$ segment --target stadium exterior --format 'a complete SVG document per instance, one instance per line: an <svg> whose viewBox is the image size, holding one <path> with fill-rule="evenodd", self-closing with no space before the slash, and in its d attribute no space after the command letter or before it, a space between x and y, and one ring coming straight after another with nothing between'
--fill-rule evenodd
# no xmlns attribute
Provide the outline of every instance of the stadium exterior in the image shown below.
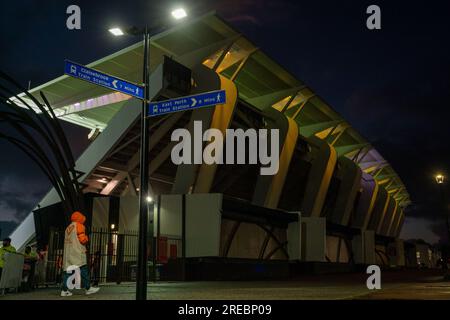
<svg viewBox="0 0 450 320"><path fill-rule="evenodd" d="M168 56L191 69L193 80L192 93L222 89L226 89L227 101L225 105L150 118L150 184L153 195L161 195L156 206L158 221L154 223L155 233L162 237L184 240L184 244L171 255L189 258L264 260L319 263L370 264L405 266L404 243L398 238L404 219L404 209L410 202L408 193L400 178L386 160L347 122L310 88L293 76L215 14L211 13L151 37L150 58L150 98L161 100L175 97L176 93L166 86L162 73L164 56ZM114 223L116 233L137 229L139 166L140 101L125 95L66 76L62 76L31 90L39 100L39 91L44 91L58 118L91 129L92 142L76 162L76 169L84 173L80 179L90 200L89 223L91 227L108 229ZM178 127L192 130L194 120L202 121L203 129L216 128L223 132L228 128L278 128L280 132L279 172L272 176L259 175L259 165L174 165L169 158L174 142L170 140L171 132ZM137 83L141 80L143 43L138 43L88 65L94 69ZM55 191L51 189L35 209L12 234L13 243L18 247L47 237L39 233L48 231L39 215L43 208L49 208L60 202Z"/></svg>

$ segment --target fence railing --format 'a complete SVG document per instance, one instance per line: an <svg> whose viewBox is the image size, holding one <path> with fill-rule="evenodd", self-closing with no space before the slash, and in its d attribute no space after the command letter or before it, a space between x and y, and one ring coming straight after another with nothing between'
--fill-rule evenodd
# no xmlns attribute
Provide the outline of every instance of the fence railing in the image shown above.
<svg viewBox="0 0 450 320"><path fill-rule="evenodd" d="M87 246L87 252L88 264L90 271L91 280L94 285L106 282L116 282L135 281L138 249L138 235L137 231L133 231L115 232L109 229L93 228L89 234L89 242ZM46 275L39 277L41 283L50 284L54 284L61 283L63 273L62 269L64 248L64 231L58 230L51 230L49 238L48 251L44 260L40 264L37 271ZM156 250L157 260L157 267L162 266L170 259L174 259L181 256L181 239L173 237L161 235ZM153 247L149 245L148 255L149 265L149 278L151 274L153 252L149 249ZM156 245L157 241L155 237L153 240Z"/></svg>

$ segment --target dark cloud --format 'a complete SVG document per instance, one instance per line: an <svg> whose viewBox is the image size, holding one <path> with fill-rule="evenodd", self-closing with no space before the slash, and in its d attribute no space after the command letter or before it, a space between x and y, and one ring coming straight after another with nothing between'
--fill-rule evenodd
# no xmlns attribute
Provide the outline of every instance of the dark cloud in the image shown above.
<svg viewBox="0 0 450 320"><path fill-rule="evenodd" d="M349 121L353 120L354 126L365 132L373 140L388 138L393 143L406 146L415 144L422 139L428 141L423 147L434 150L450 135L450 127L446 125L447 106L450 105L450 77L446 79L432 79L426 84L396 84L359 90L352 93L343 106L343 112L348 115ZM450 68L442 71L450 76Z"/></svg>
<svg viewBox="0 0 450 320"><path fill-rule="evenodd" d="M49 189L50 185L43 180L35 177L29 178L14 174L8 174L10 175L5 175L0 178L0 221L19 222L25 218L41 199Z"/></svg>
<svg viewBox="0 0 450 320"><path fill-rule="evenodd" d="M424 239L428 242L432 244L443 243L443 244L448 243L448 232L446 226L446 222L444 217L437 217L432 220L422 217L408 216L405 220L405 222L401 231L400 237L406 240L411 239Z"/></svg>
<svg viewBox="0 0 450 320"><path fill-rule="evenodd" d="M440 218L442 219L433 220L430 224L430 229L432 233L436 235L439 239L440 244L441 243L448 243L448 231L446 225L445 217Z"/></svg>
<svg viewBox="0 0 450 320"><path fill-rule="evenodd" d="M0 238L2 239L11 234L18 225L18 223L11 221L0 221Z"/></svg>
<svg viewBox="0 0 450 320"><path fill-rule="evenodd" d="M233 18L228 19L228 21L236 23L251 23L256 25L260 25L261 23L257 18L251 15L239 15L235 16L231 17Z"/></svg>
<svg viewBox="0 0 450 320"><path fill-rule="evenodd" d="M412 239L423 239L432 244L434 244L446 239L445 234L443 238L442 227L438 222L433 222L428 219L413 217L406 217L405 221L400 234L400 238L407 240Z"/></svg>

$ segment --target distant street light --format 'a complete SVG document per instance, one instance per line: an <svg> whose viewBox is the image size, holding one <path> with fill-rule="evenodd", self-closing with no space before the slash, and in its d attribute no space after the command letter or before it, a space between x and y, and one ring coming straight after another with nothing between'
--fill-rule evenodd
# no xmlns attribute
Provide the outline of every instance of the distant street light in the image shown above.
<svg viewBox="0 0 450 320"><path fill-rule="evenodd" d="M138 256L136 278L136 300L147 300L147 244L148 238L152 239L150 242L153 246L153 257L154 263L156 258L155 253L156 249L153 244L153 227L148 228L149 215L154 211L148 207L152 204L153 200L149 195L149 159L148 150L149 132L146 111L150 99L149 94L149 59L150 52L149 48L150 38L150 33L147 25L141 29L133 27L124 31L118 27L110 28L109 32L116 36L121 36L125 34L143 36L144 40L143 65L143 74L144 98L142 101L141 118L140 165L140 178L139 197L139 225L138 248ZM179 20L187 16L186 10L179 8L172 11L173 18Z"/></svg>
<svg viewBox="0 0 450 320"><path fill-rule="evenodd" d="M440 174L437 174L435 177L436 181L438 184L442 184L444 183L444 179L445 179L444 175Z"/></svg>

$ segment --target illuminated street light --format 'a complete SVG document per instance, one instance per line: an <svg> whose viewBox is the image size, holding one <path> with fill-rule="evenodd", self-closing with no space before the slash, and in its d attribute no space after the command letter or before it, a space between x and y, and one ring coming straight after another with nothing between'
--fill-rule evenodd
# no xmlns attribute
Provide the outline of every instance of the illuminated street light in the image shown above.
<svg viewBox="0 0 450 320"><path fill-rule="evenodd" d="M120 36L124 35L124 33L120 28L116 27L114 28L112 28L108 30L111 33L115 36Z"/></svg>
<svg viewBox="0 0 450 320"><path fill-rule="evenodd" d="M445 217L447 236L447 248L443 248L441 253L443 262L442 267L443 272L444 280L450 280L450 275L448 267L448 261L450 256L449 254L448 247L450 243L450 225L449 216L446 210L446 198L445 198L443 186L445 178L443 174L440 173L435 176L436 183L439 185L440 201L440 205Z"/></svg>
<svg viewBox="0 0 450 320"><path fill-rule="evenodd" d="M148 203L152 203L153 201L152 197L151 196L147 196L146 200Z"/></svg>
<svg viewBox="0 0 450 320"><path fill-rule="evenodd" d="M187 15L186 11L182 8L178 8L174 10L171 13L174 18L178 20L182 19L186 17L187 17Z"/></svg>

